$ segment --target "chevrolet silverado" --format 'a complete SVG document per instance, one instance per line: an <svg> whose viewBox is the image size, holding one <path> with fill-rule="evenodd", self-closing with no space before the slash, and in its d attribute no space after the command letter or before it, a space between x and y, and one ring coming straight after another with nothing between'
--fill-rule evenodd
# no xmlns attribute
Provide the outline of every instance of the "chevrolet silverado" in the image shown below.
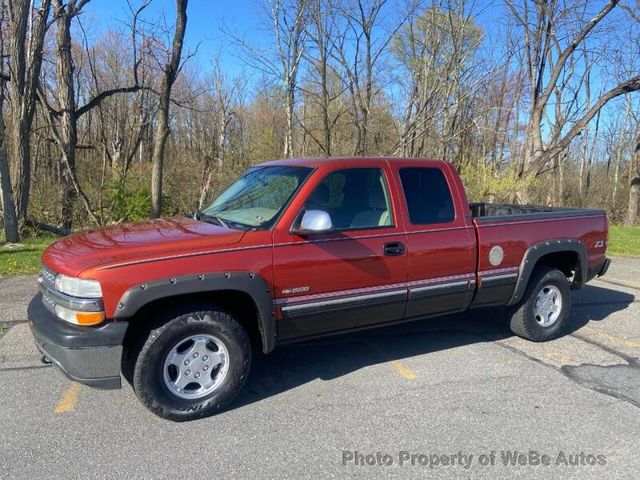
<svg viewBox="0 0 640 480"><path fill-rule="evenodd" d="M468 202L460 177L452 165L441 161L374 158L288 159L262 164L250 169L210 204L191 216L162 219L81 232L55 242L43 253L39 292L29 305L28 313L35 341L45 361L54 363L71 380L101 388L119 388L124 374L142 403L157 415L180 422L217 413L239 394L249 375L254 347L268 353L279 345L320 336L419 319L482 307L506 307L511 331L531 341L543 341L558 335L569 314L572 289L578 289L591 279L606 272L607 218L604 211Z"/></svg>

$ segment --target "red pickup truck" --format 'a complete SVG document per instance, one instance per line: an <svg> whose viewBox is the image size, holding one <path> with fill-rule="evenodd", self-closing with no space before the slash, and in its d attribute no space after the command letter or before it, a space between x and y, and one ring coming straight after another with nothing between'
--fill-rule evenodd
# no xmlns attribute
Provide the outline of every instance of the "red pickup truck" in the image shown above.
<svg viewBox="0 0 640 480"><path fill-rule="evenodd" d="M341 158L285 160L262 164L250 169L208 206L190 217L171 218L82 232L57 241L44 252L39 294L31 301L28 312L33 334L45 361L54 363L72 380L102 388L119 388L122 373L130 380L139 399L157 415L174 420L188 420L216 413L238 395L249 374L254 346L269 354L278 345L325 335L490 306L507 307L512 332L527 339L539 342L554 337L566 322L571 304L570 289L580 289L587 281L606 272L607 218L604 211L477 203L469 204L457 171L447 162L426 160Z"/></svg>

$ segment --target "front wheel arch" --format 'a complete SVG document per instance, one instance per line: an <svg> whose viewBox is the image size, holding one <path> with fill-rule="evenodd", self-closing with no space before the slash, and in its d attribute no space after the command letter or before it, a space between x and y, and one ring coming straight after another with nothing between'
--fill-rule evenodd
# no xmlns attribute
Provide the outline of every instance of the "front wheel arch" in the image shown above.
<svg viewBox="0 0 640 480"><path fill-rule="evenodd" d="M188 304L213 304L221 306L230 311L241 313L247 324L243 326L250 332L258 332L251 340L258 339L263 353L270 353L275 347L276 329L273 297L266 281L257 274L244 272L227 272L225 273L201 274L169 278L136 285L128 289L122 296L116 308L114 319L118 321L129 321L131 324L129 328L135 330L141 324L145 323L149 311L160 310ZM249 314L254 314L255 323L250 321Z"/></svg>

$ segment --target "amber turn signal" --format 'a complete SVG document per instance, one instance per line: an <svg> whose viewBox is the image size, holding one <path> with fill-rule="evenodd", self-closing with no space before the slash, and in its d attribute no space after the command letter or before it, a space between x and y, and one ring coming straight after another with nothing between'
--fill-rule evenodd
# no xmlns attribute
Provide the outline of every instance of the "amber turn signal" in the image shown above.
<svg viewBox="0 0 640 480"><path fill-rule="evenodd" d="M88 313L84 312L77 312L76 315L77 325L95 325L104 321L105 317L104 312L92 312Z"/></svg>
<svg viewBox="0 0 640 480"><path fill-rule="evenodd" d="M64 307L60 305L55 305L55 314L61 319L74 324L85 326L95 325L105 321L105 316L104 312L82 312Z"/></svg>

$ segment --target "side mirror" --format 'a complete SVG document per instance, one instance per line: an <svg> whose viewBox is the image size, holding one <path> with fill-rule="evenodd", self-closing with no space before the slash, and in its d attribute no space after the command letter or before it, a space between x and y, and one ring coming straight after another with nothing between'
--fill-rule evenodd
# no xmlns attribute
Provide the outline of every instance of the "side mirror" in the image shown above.
<svg viewBox="0 0 640 480"><path fill-rule="evenodd" d="M296 230L296 233L301 234L305 234L322 233L331 231L333 227L330 215L326 212L322 210L309 210L304 213L299 226Z"/></svg>

